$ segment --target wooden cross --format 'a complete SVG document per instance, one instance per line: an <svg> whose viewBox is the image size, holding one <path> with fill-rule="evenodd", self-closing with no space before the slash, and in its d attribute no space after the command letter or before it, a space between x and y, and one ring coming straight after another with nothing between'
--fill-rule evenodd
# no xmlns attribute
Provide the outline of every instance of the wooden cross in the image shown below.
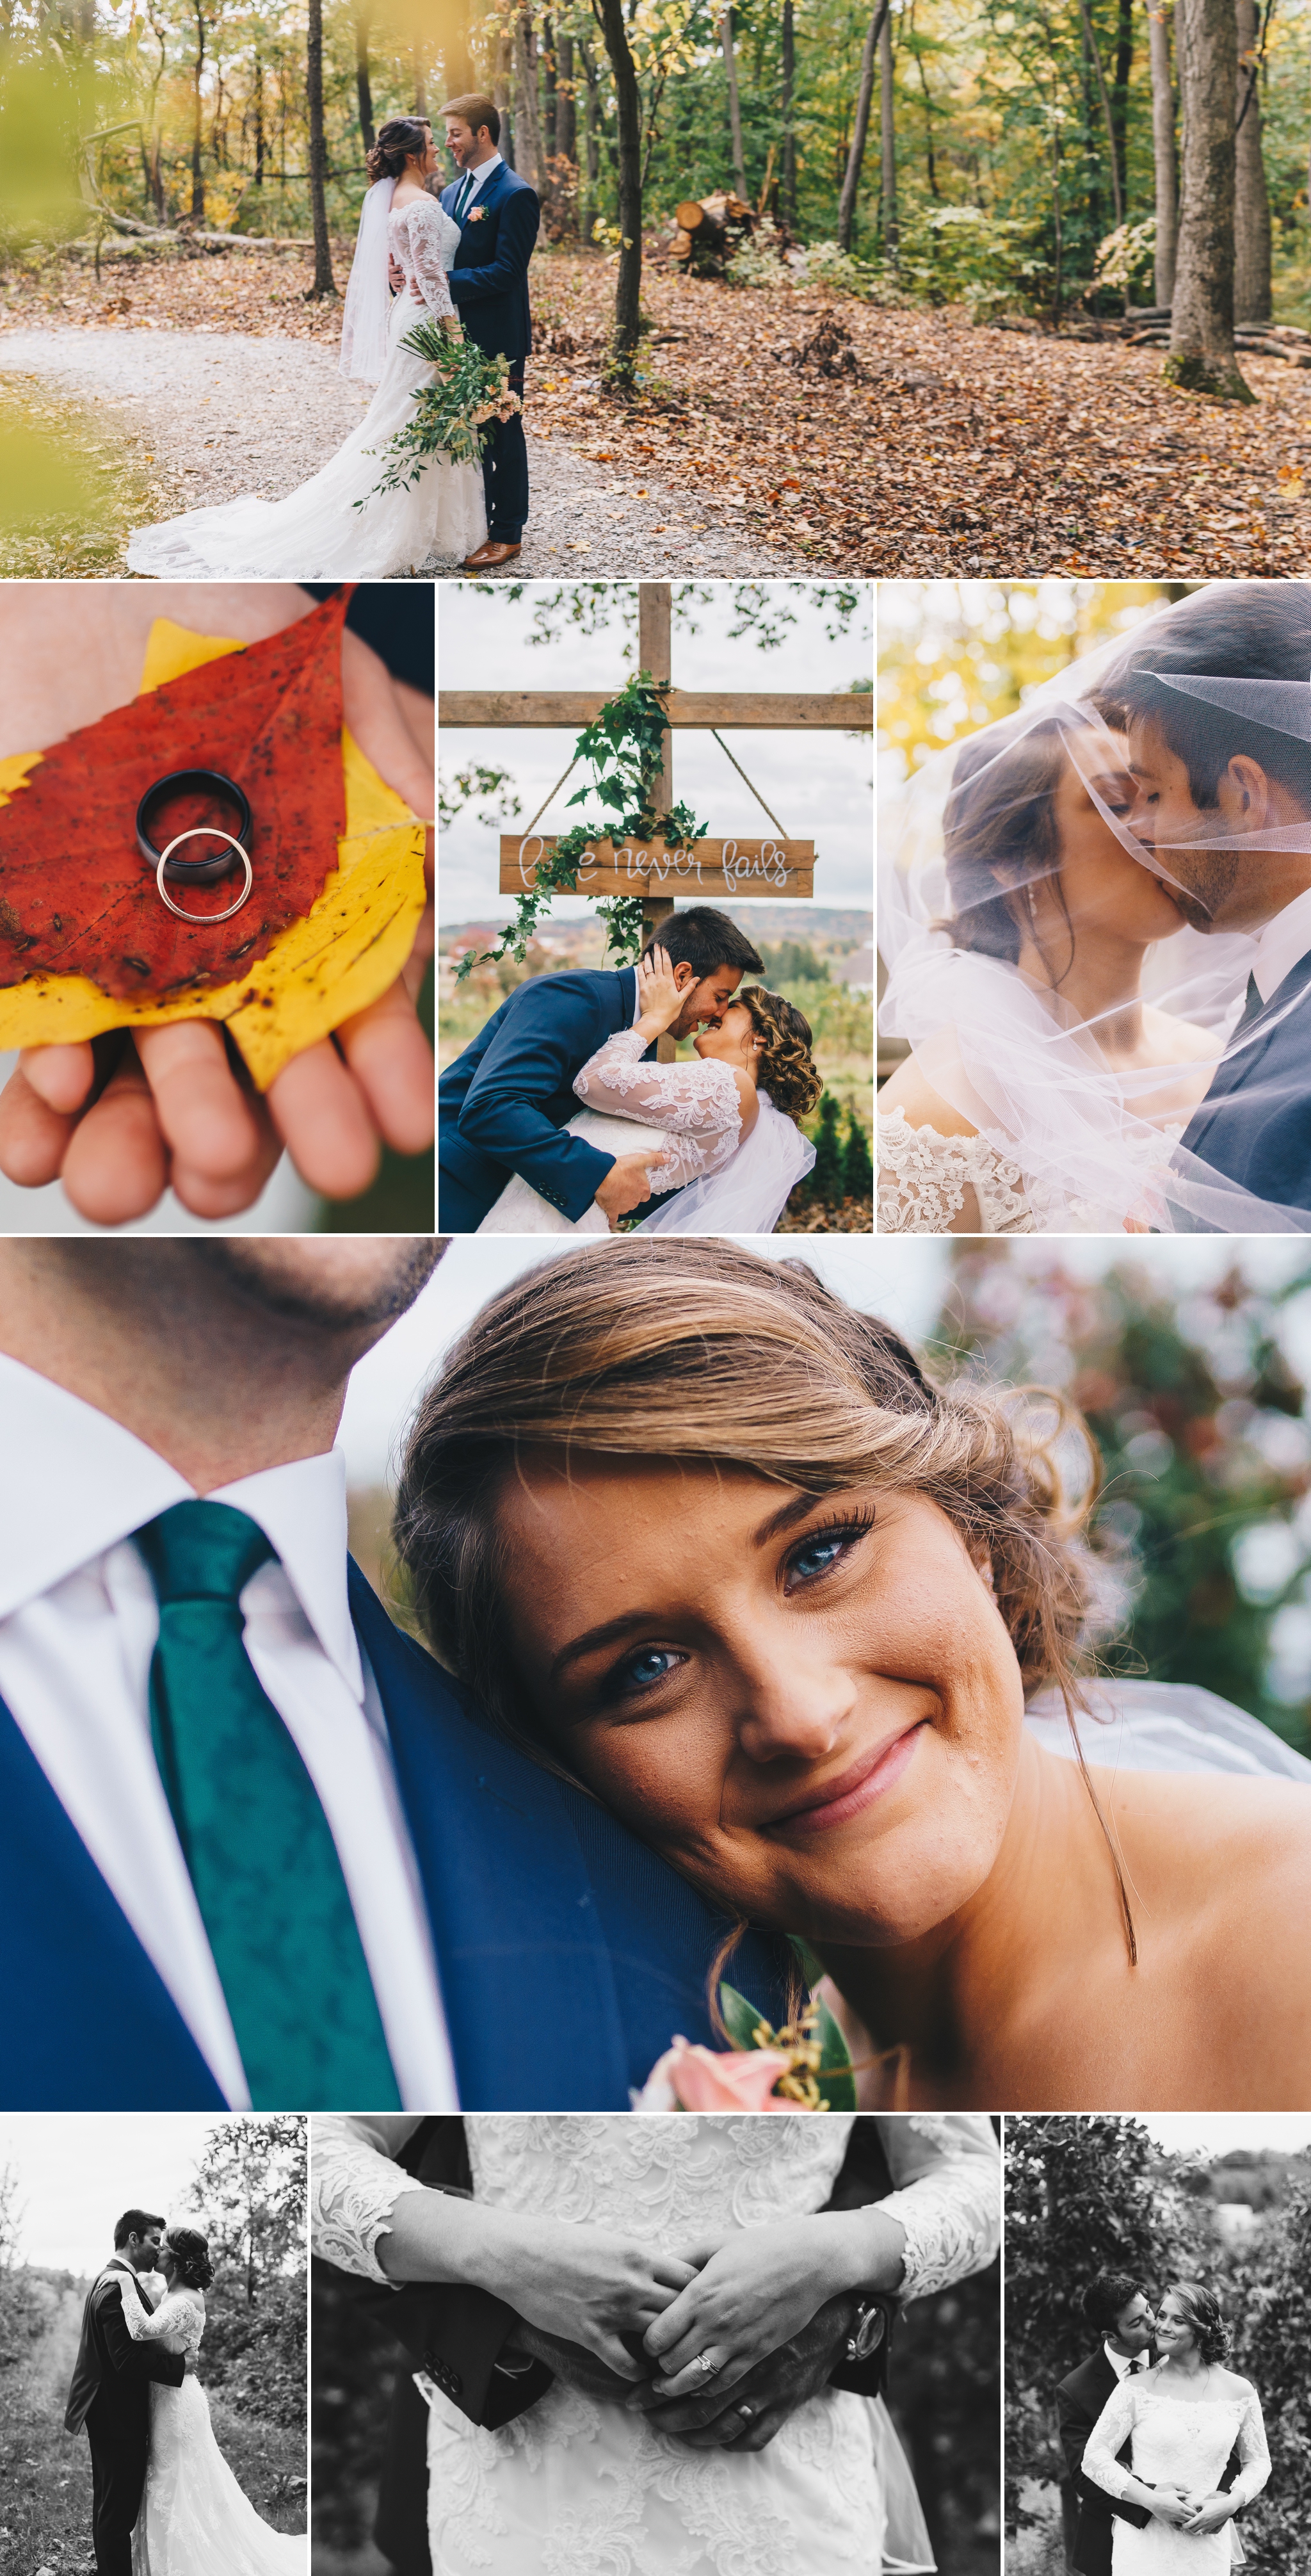
<svg viewBox="0 0 1311 2576"><path fill-rule="evenodd" d="M762 839L704 839L676 851L655 843L597 841L578 864L577 891L581 894L642 896L644 945L676 905L671 887L690 900L813 897L814 842L776 835ZM688 692L669 688L662 765L651 789L657 811L673 806L672 739L674 731L728 729L873 731L873 697L871 693ZM608 693L547 690L462 691L439 688L439 723L444 727L564 729L577 732L597 716ZM659 687L671 682L671 583L639 583L639 664ZM540 858L554 847L554 836L501 836L499 892L518 895L531 889ZM673 1040L659 1040L661 1057L674 1055Z"/></svg>

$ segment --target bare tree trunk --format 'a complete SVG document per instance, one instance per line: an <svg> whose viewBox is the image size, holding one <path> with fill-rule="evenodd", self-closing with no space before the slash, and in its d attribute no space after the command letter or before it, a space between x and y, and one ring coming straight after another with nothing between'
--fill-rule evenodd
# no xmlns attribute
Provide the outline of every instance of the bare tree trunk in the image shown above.
<svg viewBox="0 0 1311 2576"><path fill-rule="evenodd" d="M731 131L737 192L745 201L747 190L731 5L725 5L721 20L721 42L727 77Z"/></svg>
<svg viewBox="0 0 1311 2576"><path fill-rule="evenodd" d="M195 0L196 44L193 71L193 124L191 166L192 174L191 220L203 227L205 219L205 203L202 152L202 77L205 58L205 21L202 0Z"/></svg>
<svg viewBox="0 0 1311 2576"><path fill-rule="evenodd" d="M542 197L547 190L543 155L537 84L538 58L536 34L528 11L522 9L515 22L514 41L516 165L520 176Z"/></svg>
<svg viewBox="0 0 1311 2576"><path fill-rule="evenodd" d="M1175 23L1183 130L1182 197L1169 355L1164 366L1167 381L1220 398L1248 402L1255 400L1238 367L1233 340L1236 36L1234 0L1176 0Z"/></svg>
<svg viewBox="0 0 1311 2576"><path fill-rule="evenodd" d="M548 13L543 18L538 60L542 77L539 90L539 116L542 136L541 161L544 212L548 202L558 225L558 199L556 174L552 166L556 112L557 82L556 43L553 21Z"/></svg>
<svg viewBox="0 0 1311 2576"><path fill-rule="evenodd" d="M1128 93L1134 53L1133 0L1118 0L1117 45L1111 97L1114 144L1120 180L1122 202L1127 213L1129 202L1127 139Z"/></svg>
<svg viewBox="0 0 1311 2576"><path fill-rule="evenodd" d="M1260 23L1257 0L1235 0L1238 65L1236 104L1235 238L1234 312L1236 323L1264 322L1271 318L1271 220L1263 157L1258 58Z"/></svg>
<svg viewBox="0 0 1311 2576"><path fill-rule="evenodd" d="M497 37L495 66L493 74L492 93L501 121L500 149L506 165L513 169L517 167L512 95L513 63L513 38L502 26Z"/></svg>
<svg viewBox="0 0 1311 2576"><path fill-rule="evenodd" d="M1085 41L1099 96L1108 143L1115 228L1119 228L1124 221L1123 198L1115 147L1115 136L1110 99L1087 0L1078 0Z"/></svg>
<svg viewBox="0 0 1311 2576"><path fill-rule="evenodd" d="M599 68L591 45L579 35L577 42L586 88L584 131L584 158L585 178L580 191L579 230L582 243L590 242L599 184L599 143L600 125Z"/></svg>
<svg viewBox="0 0 1311 2576"><path fill-rule="evenodd" d="M615 86L618 136L618 204L620 239L612 362L613 373L621 381L630 380L639 345L642 248L641 113L637 74L628 41L622 0L599 0L605 42Z"/></svg>
<svg viewBox="0 0 1311 2576"><path fill-rule="evenodd" d="M313 281L306 300L336 295L326 211L326 149L324 128L322 0L308 0L306 67L306 90L308 121L308 169L315 265Z"/></svg>
<svg viewBox="0 0 1311 2576"><path fill-rule="evenodd" d="M783 137L782 172L782 200L784 220L794 232L796 227L796 164L794 118L795 65L795 37L794 0L783 0L782 23L782 96L781 101Z"/></svg>
<svg viewBox="0 0 1311 2576"><path fill-rule="evenodd" d="M889 8L889 0L876 0L863 50L853 133L839 200L837 229L839 246L849 252L852 246L855 212L871 110L876 53Z"/></svg>
<svg viewBox="0 0 1311 2576"><path fill-rule="evenodd" d="M469 13L467 9L451 10L451 33L442 41L442 78L444 95L448 98L467 98L470 91L478 88L478 76L473 67L473 53L469 43Z"/></svg>
<svg viewBox="0 0 1311 2576"><path fill-rule="evenodd" d="M1177 243L1177 208L1175 110L1170 40L1169 0L1149 0L1148 10L1152 101L1156 231L1153 298L1158 309L1169 309L1173 299Z"/></svg>
<svg viewBox="0 0 1311 2576"><path fill-rule="evenodd" d="M364 5L357 7L354 20L354 31L357 97L360 129L366 154L372 149L375 139L370 75L369 44L371 11L368 0L364 0Z"/></svg>
<svg viewBox="0 0 1311 2576"><path fill-rule="evenodd" d="M411 65L414 106L412 111L417 118L426 119L429 114L425 75L417 40L411 49Z"/></svg>
<svg viewBox="0 0 1311 2576"><path fill-rule="evenodd" d="M554 149L557 155L571 164L577 160L577 129L574 42L572 36L561 33L557 40L557 72Z"/></svg>
<svg viewBox="0 0 1311 2576"><path fill-rule="evenodd" d="M884 257L895 272L899 264L899 238L897 198L894 78L890 12L885 15L879 42L882 235Z"/></svg>

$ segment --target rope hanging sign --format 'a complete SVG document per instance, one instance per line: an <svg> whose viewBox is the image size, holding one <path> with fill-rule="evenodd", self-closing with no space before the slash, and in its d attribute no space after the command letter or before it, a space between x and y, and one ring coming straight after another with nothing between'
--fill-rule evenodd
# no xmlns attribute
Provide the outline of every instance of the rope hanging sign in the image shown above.
<svg viewBox="0 0 1311 2576"><path fill-rule="evenodd" d="M589 845L577 864L578 892L606 896L665 892L707 900L716 897L800 897L813 895L815 843L778 836L762 838L706 838L678 848L657 840L647 843L601 840ZM539 861L555 846L552 835L501 835L499 892L517 895L532 889Z"/></svg>

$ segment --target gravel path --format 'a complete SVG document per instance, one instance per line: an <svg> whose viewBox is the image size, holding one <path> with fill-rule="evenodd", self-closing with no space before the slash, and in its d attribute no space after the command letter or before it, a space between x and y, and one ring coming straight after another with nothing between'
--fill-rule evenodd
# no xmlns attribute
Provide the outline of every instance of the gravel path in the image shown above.
<svg viewBox="0 0 1311 2576"><path fill-rule="evenodd" d="M0 331L0 379L57 381L95 402L97 413L169 481L176 510L212 505L248 492L273 500L296 488L325 462L367 409L367 394L339 376L335 352L306 341L225 333L90 328ZM620 467L600 467L553 439L528 437L532 512L521 554L507 570L510 577L554 576L581 567L616 576L658 575L680 564L705 575L766 576L796 569L785 557L748 541L736 525L715 520L700 498L675 494Z"/></svg>

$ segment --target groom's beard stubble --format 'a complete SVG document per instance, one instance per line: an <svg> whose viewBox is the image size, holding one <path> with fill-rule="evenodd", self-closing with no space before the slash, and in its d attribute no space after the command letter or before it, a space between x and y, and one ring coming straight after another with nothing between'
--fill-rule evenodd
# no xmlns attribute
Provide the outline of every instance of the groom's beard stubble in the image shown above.
<svg viewBox="0 0 1311 2576"><path fill-rule="evenodd" d="M1160 863L1168 872L1164 886L1190 926L1205 934L1220 926L1217 919L1233 890L1244 855L1231 849L1189 847L1171 849Z"/></svg>

